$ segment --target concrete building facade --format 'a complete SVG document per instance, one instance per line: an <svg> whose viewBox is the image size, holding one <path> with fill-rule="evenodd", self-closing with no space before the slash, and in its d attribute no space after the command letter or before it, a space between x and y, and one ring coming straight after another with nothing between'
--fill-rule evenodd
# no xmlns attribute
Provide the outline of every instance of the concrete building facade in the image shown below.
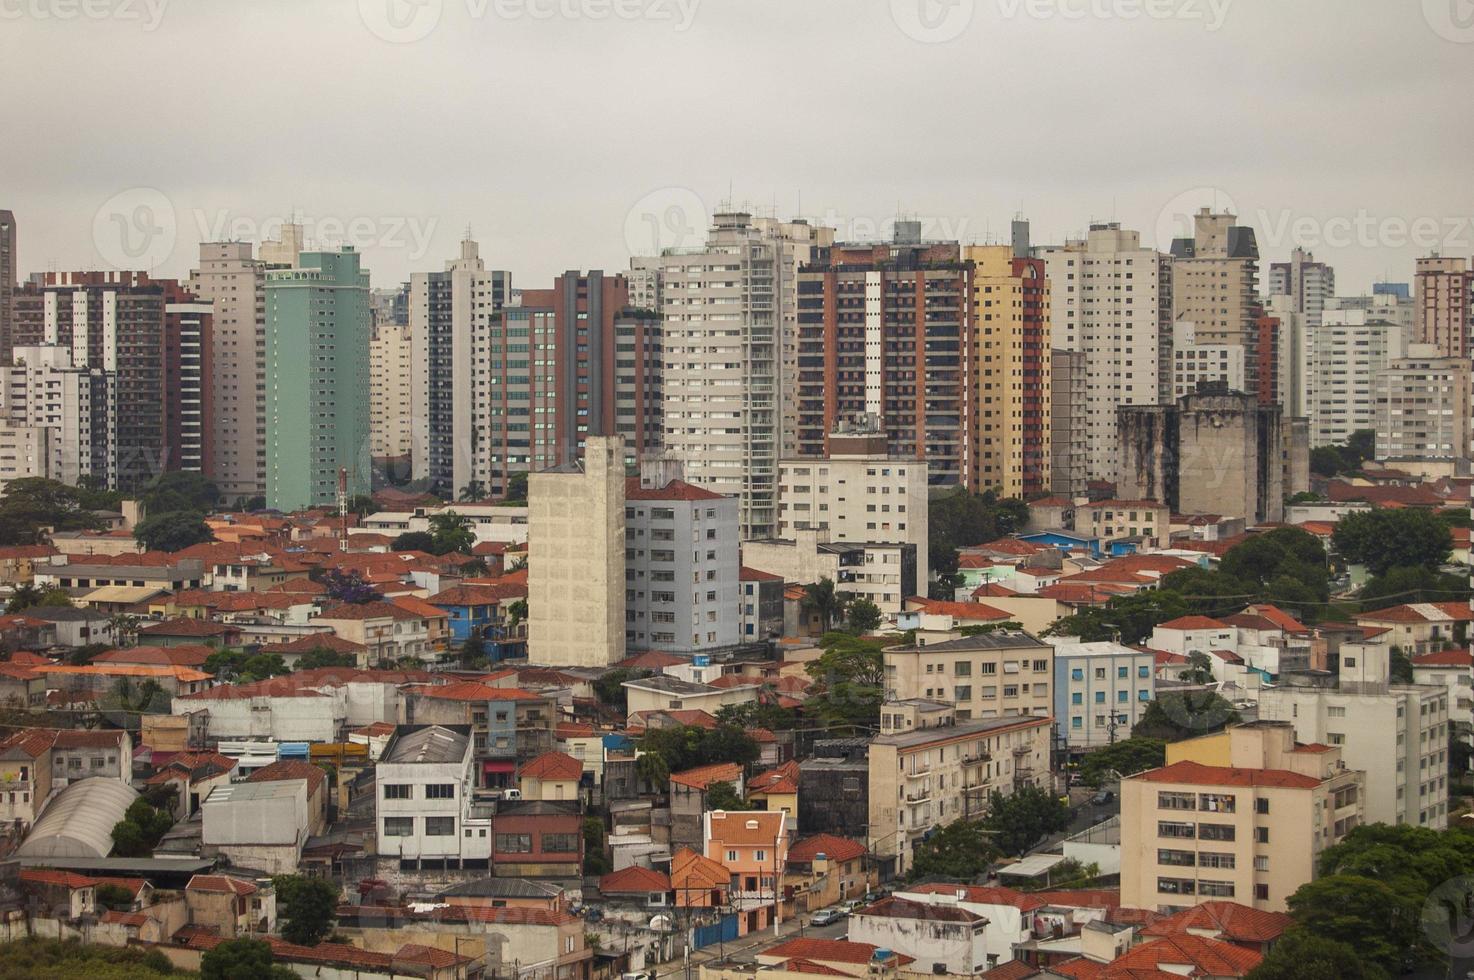
<svg viewBox="0 0 1474 980"><path fill-rule="evenodd" d="M785 222L738 212L716 213L705 245L690 250L672 249L661 258L660 281L663 320L665 448L685 465L686 478L702 487L739 498L739 520L742 539L771 537L776 522L778 462L785 450L785 416L797 416L795 385L800 384L798 269L819 247L833 243L833 231L798 221Z"/></svg>
<svg viewBox="0 0 1474 980"><path fill-rule="evenodd" d="M1050 491L1053 495L1071 498L1084 495L1089 481L1091 449L1089 421L1087 358L1083 351L1062 350L1057 348L1051 351L1051 470ZM1114 473L1114 457L1108 472Z"/></svg>
<svg viewBox="0 0 1474 980"><path fill-rule="evenodd" d="M1255 322L1259 314L1259 252L1253 228L1236 224L1237 216L1229 212L1216 213L1204 206L1194 216L1194 236L1172 242L1172 280L1173 322L1187 320L1197 325L1199 343L1214 345L1238 345L1245 349L1250 372L1255 370L1257 359Z"/></svg>
<svg viewBox="0 0 1474 980"><path fill-rule="evenodd" d="M1326 308L1327 300L1336 295L1334 268L1328 264L1315 261L1313 253L1297 246L1292 252L1289 262L1271 262L1267 284L1270 297L1287 297L1289 310L1302 315L1309 329L1320 326L1322 311Z"/></svg>
<svg viewBox="0 0 1474 980"><path fill-rule="evenodd" d="M1070 754L1082 753L1130 737L1131 730L1156 695L1154 654L1112 642L1078 642L1073 637L1056 637L1049 640L1054 649L1053 670L1054 696L1053 713Z"/></svg>
<svg viewBox="0 0 1474 980"><path fill-rule="evenodd" d="M1395 358L1375 376L1373 394L1375 409L1375 446L1378 460L1411 461L1414 465L1441 464L1449 467L1448 475L1454 475L1458 461L1469 460L1471 448L1471 421L1474 417L1474 407L1471 403L1471 368L1469 358L1441 356L1434 345L1411 344L1405 357Z"/></svg>
<svg viewBox="0 0 1474 980"><path fill-rule="evenodd" d="M368 273L360 268L360 255L349 247L337 252L301 252L298 268L271 270L266 279L266 360L267 506L286 511L335 502L339 486L339 472L346 469L349 498L371 490L368 387L371 322L368 299Z"/></svg>
<svg viewBox="0 0 1474 980"><path fill-rule="evenodd" d="M626 540L624 450L621 437L588 436L583 462L531 474L528 483L528 608L529 657L535 662L552 666L606 666L624 658L626 647Z"/></svg>
<svg viewBox="0 0 1474 980"><path fill-rule="evenodd" d="M1435 256L1417 259L1414 286L1414 299L1416 334L1419 342L1434 345L1443 356L1469 358L1474 349L1474 275L1466 258Z"/></svg>
<svg viewBox="0 0 1474 980"><path fill-rule="evenodd" d="M375 460L403 459L411 456L413 428L413 347L408 326L390 323L376 323L370 345L370 424L371 454Z"/></svg>
<svg viewBox="0 0 1474 980"><path fill-rule="evenodd" d="M1164 255L1140 244L1140 234L1113 222L1091 224L1086 238L1039 250L1050 284L1051 343L1056 350L1074 352L1082 356L1087 454L1085 479L1115 479L1115 410L1121 405L1154 405L1159 397L1158 376L1162 334L1170 328L1170 276L1164 276ZM1059 402L1060 373L1054 372L1056 406ZM1063 490L1055 478L1055 493L1076 492ZM1061 459L1057 438L1053 458Z"/></svg>
<svg viewBox="0 0 1474 980"><path fill-rule="evenodd" d="M1312 446L1344 445L1355 431L1375 428L1376 411L1373 390L1376 376L1394 360L1403 356L1406 338L1401 328L1389 321L1362 310L1327 309L1323 311L1321 326L1306 332L1305 378L1304 383L1306 416L1309 420Z"/></svg>
<svg viewBox="0 0 1474 980"><path fill-rule="evenodd" d="M44 453L44 458L33 462L38 474L76 486L83 477L106 477L110 442L107 425L109 381L102 369L74 367L70 346L18 346L11 350L12 366L0 369L0 412L16 439ZM25 431L46 432L45 437L22 436Z"/></svg>
<svg viewBox="0 0 1474 980"><path fill-rule="evenodd" d="M878 421L872 418L852 423L841 422L829 436L827 456L781 459L779 466L777 537L786 538L796 531L818 530L826 540L841 543L887 542L915 544L918 575L924 580L928 570L929 466L923 458L890 456L887 437Z"/></svg>
<svg viewBox="0 0 1474 980"><path fill-rule="evenodd" d="M1266 911L1285 912L1288 898L1303 884L1315 878L1318 856L1365 820L1363 809L1363 773L1345 767L1338 747L1296 745L1293 728L1286 722L1260 722L1167 746L1167 765L1121 780L1121 904L1170 914L1206 901L1225 899Z"/></svg>
<svg viewBox="0 0 1474 980"><path fill-rule="evenodd" d="M959 638L950 633L934 634L918 631L914 644L891 646L884 651L884 689L889 700L926 699L952 704L958 722L1021 715L1052 717L1054 710L1052 690L1055 650L1026 632L1001 631Z"/></svg>
<svg viewBox="0 0 1474 980"><path fill-rule="evenodd" d="M0 359L8 360L12 345L12 304L17 282L18 231L13 211L0 209Z"/></svg>

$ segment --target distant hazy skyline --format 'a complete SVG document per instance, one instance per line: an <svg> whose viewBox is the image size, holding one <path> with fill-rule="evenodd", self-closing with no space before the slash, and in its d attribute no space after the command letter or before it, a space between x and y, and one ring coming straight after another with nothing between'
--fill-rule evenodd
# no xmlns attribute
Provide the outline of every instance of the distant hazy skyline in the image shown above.
<svg viewBox="0 0 1474 980"><path fill-rule="evenodd" d="M441 267L470 225L490 266L512 269L515 285L542 286L564 268L625 269L630 254L701 241L705 213L725 202L838 223L844 236L881 236L898 213L921 217L931 237L1005 241L1014 215L1030 218L1036 244L1081 236L1090 220L1117 220L1159 247L1198 203L1230 204L1257 232L1266 266L1302 243L1336 267L1340 293L1364 292L1376 279L1410 280L1417 255L1474 253L1474 132L1466 110L1474 82L1474 19L1453 0L637 0L0 0L5 133L0 142L0 206L17 214L20 272L129 266L182 277L196 264L199 240L261 237L295 211L316 244L359 243L377 288Z"/></svg>

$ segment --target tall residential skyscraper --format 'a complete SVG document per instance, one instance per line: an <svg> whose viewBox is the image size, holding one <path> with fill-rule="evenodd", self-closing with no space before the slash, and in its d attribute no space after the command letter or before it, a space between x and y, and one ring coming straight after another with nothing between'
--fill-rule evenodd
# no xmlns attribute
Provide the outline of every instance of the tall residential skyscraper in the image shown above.
<svg viewBox="0 0 1474 980"><path fill-rule="evenodd" d="M204 401L210 369L211 307L199 302L175 280L153 280L142 272L76 272L42 274L16 292L12 339L15 347L65 346L71 350L71 367L102 370L108 382L103 402L94 400L91 411L104 413L109 440L102 471L91 473L112 488L132 493L161 471L184 469L199 471L209 458L209 434L203 423L209 405Z"/></svg>
<svg viewBox="0 0 1474 980"><path fill-rule="evenodd" d="M1290 310L1304 315L1306 324L1312 328L1319 325L1327 300L1335 295L1335 272L1330 265L1315 261L1313 254L1298 247L1293 250L1289 261L1272 263L1269 270L1268 293L1270 297L1283 296L1290 298Z"/></svg>
<svg viewBox="0 0 1474 980"><path fill-rule="evenodd" d="M287 511L335 502L340 468L346 469L349 496L371 491L368 383L371 328L367 272L360 269L360 255L349 247L337 252L301 252L296 268L272 270L266 277L266 360L267 502L270 507Z"/></svg>
<svg viewBox="0 0 1474 980"><path fill-rule="evenodd" d="M370 349L370 430L373 458L381 463L399 465L411 455L412 435L412 345L409 326L385 322L375 323Z"/></svg>
<svg viewBox="0 0 1474 980"><path fill-rule="evenodd" d="M975 350L973 385L977 415L972 447L976 489L998 488L1004 496L1028 499L1046 495L1050 489L1051 344L1050 327L1051 294L1043 260L1016 256L1012 245L969 246L962 250L963 258L976 264L973 286Z"/></svg>
<svg viewBox="0 0 1474 980"><path fill-rule="evenodd" d="M1474 350L1474 274L1465 258L1431 256L1417 260L1415 282L1416 329L1418 343L1434 345L1447 357L1470 357Z"/></svg>
<svg viewBox="0 0 1474 980"><path fill-rule="evenodd" d="M191 272L188 284L193 294L214 305L211 390L215 409L207 420L211 433L213 460L209 472L227 500L265 494L265 331L265 264L254 256L251 244L244 242L201 243L199 268Z"/></svg>
<svg viewBox="0 0 1474 980"><path fill-rule="evenodd" d="M417 479L428 479L432 491L453 499L469 487L476 497L505 492L499 468L486 462L495 451L483 443L500 406L491 381L509 357L528 364L528 340L520 338L515 345L499 337L492 339L494 318L510 299L511 273L486 269L475 240L462 240L459 257L446 263L445 271L413 274L410 285L409 318L412 357L411 366L413 472ZM523 425L531 426L530 407L519 404Z"/></svg>
<svg viewBox="0 0 1474 980"><path fill-rule="evenodd" d="M1086 494L1089 477L1090 440L1089 427L1087 357L1084 351L1055 349L1051 350L1051 494L1068 498ZM1109 476L1101 479L1114 479L1113 467Z"/></svg>
<svg viewBox="0 0 1474 980"><path fill-rule="evenodd" d="M1214 345L1241 345L1244 349L1251 390L1257 390L1257 319L1260 314L1259 283L1259 252L1253 228L1236 224L1236 214L1215 213L1205 206L1195 216L1195 237L1174 240L1172 247L1173 319L1193 322L1199 343Z"/></svg>
<svg viewBox="0 0 1474 980"><path fill-rule="evenodd" d="M889 454L901 458L926 460L931 485L980 487L975 454L976 386L975 263L963 259L957 243L898 243L890 244L842 244L822 249L800 274L797 397L797 456L828 456L830 438L841 422L865 416L878 421L887 437Z"/></svg>
<svg viewBox="0 0 1474 980"><path fill-rule="evenodd" d="M0 368L0 419L13 428L47 429L46 458L38 474L76 486L83 478L105 479L109 469L110 437L108 427L110 378L100 367L74 367L70 345L16 346L12 351L12 366Z"/></svg>
<svg viewBox="0 0 1474 980"><path fill-rule="evenodd" d="M683 463L687 480L711 490L739 498L739 527L744 538L770 537L775 524L777 463L785 442L785 419L797 425L795 380L801 371L798 343L798 269L818 247L832 242L833 231L800 221L784 222L739 212L716 213L705 246L669 252L662 257L660 284L663 319L665 447L668 452Z"/></svg>
<svg viewBox="0 0 1474 980"><path fill-rule="evenodd" d="M1471 367L1468 358L1442 356L1433 345L1410 344L1404 357L1392 358L1387 367L1377 373L1374 382L1376 457L1380 460L1395 460L1430 476L1459 476L1459 461L1471 458Z"/></svg>
<svg viewBox="0 0 1474 980"><path fill-rule="evenodd" d="M605 667L624 658L626 647L626 515L624 450L619 437L589 437L583 459L530 474L528 489L528 648L531 661L551 666Z"/></svg>
<svg viewBox="0 0 1474 980"><path fill-rule="evenodd" d="M1039 248L1050 284L1051 344L1058 350L1079 352L1084 359L1083 375L1087 453L1086 479L1113 480L1117 467L1116 410L1120 405L1157 405L1160 394L1161 342L1164 332L1170 337L1170 305L1161 303L1164 294L1170 297L1170 285L1163 281L1164 269L1170 277L1170 267L1156 250L1141 246L1139 234L1114 222L1092 224L1086 239L1067 241L1063 246Z"/></svg>
<svg viewBox="0 0 1474 980"><path fill-rule="evenodd" d="M1345 443L1355 431L1375 428L1374 379L1395 359L1403 356L1406 338L1400 327L1356 309L1342 310L1324 310L1321 325L1305 334L1305 409L1310 422L1310 443L1315 447Z"/></svg>
<svg viewBox="0 0 1474 980"><path fill-rule="evenodd" d="M0 210L0 364L9 358L12 342L11 336L13 311L12 307L14 292L17 285L17 229L13 213L8 210Z"/></svg>

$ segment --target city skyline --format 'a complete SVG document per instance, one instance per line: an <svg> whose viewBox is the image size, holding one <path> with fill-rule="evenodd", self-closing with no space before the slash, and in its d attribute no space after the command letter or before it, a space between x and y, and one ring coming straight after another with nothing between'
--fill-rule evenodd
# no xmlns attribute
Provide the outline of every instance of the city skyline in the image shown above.
<svg viewBox="0 0 1474 980"><path fill-rule="evenodd" d="M1374 280L1408 281L1417 256L1474 253L1474 196L1457 163L1470 149L1468 135L1428 110L1439 94L1468 81L1471 35L1416 4L1385 18L1350 18L1328 2L1269 9L1233 2L1159 2L1131 17L1129 1L957 3L924 20L901 0L846 17L835 4L627 3L600 20L593 0L546 9L538 4L430 2L385 19L395 1L246 8L217 15L170 4L119 3L95 7L108 16L59 18L60 4L34 3L10 13L4 53L16 70L11 125L44 138L7 140L0 156L20 234L18 268L26 273L124 267L182 279L197 259L199 241L270 239L284 216L301 217L312 245L357 244L376 285L394 285L451 259L467 224L475 229L488 265L543 282L571 267L617 271L661 246L698 245L722 202L838 226L839 240L883 239L896 216L921 217L929 237L973 243L1005 242L1015 214L1031 219L1036 244L1083 237L1091 221L1117 221L1163 251L1200 204L1232 209L1257 233L1264 261L1284 261L1298 244L1338 269L1342 292L1366 292ZM107 79L109 97L155 108L144 129L132 114L94 113L86 127L54 126L56 100L83 98L120 47L147 60L151 71ZM269 50L283 77L325 98L280 98L263 61L244 73L217 71L210 40L227 30L235 50ZM728 61L742 65L743 95L735 98L714 67ZM485 106L466 124L463 97Z"/></svg>

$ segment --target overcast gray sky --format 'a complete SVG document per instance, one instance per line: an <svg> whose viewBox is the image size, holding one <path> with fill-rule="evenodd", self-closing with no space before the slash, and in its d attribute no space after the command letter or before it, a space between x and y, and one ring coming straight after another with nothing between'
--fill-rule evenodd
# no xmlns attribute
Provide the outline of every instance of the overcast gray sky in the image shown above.
<svg viewBox="0 0 1474 980"><path fill-rule="evenodd" d="M1153 241L1200 201L1230 202L1258 232L1266 260L1282 258L1298 240L1337 266L1342 292L1360 291L1377 278L1408 279L1417 254L1474 252L1474 123L1474 10L1460 0L0 0L0 88L5 104L0 152L0 205L17 213L22 271L149 265L161 276L187 273L201 239L257 236L295 207L318 242L358 242L379 286L443 265L470 224L488 261L534 287L564 268L624 269L630 251L697 241L702 209L731 199L832 220L856 236L882 234L899 210L925 219L934 238L999 239L1017 211L1032 219L1036 243L1081 233L1089 221L1116 218Z"/></svg>

